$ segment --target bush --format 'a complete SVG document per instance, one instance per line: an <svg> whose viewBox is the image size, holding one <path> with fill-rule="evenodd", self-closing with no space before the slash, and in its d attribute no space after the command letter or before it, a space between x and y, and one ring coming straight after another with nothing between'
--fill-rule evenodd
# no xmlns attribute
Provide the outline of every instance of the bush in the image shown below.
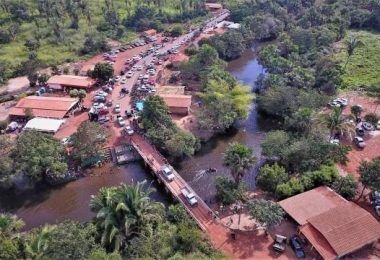
<svg viewBox="0 0 380 260"><path fill-rule="evenodd" d="M284 168L276 163L272 165L266 165L260 169L259 176L258 174L257 181L257 185L261 187L262 189L266 191L275 192L278 185L284 183L288 181L289 177Z"/></svg>
<svg viewBox="0 0 380 260"><path fill-rule="evenodd" d="M313 187L316 187L324 185L328 185L332 183L337 179L339 175L337 170L334 165L330 166L326 165L322 165L320 169L320 170L315 171L305 174L307 175L309 174L313 182Z"/></svg>
<svg viewBox="0 0 380 260"><path fill-rule="evenodd" d="M379 116L378 118L377 114L373 113L369 113L365 115L364 118L365 121L371 123L371 124L376 126L378 121L379 121Z"/></svg>
<svg viewBox="0 0 380 260"><path fill-rule="evenodd" d="M1 120L0 123L0 131L3 130L5 130L6 129L8 124L6 120Z"/></svg>
<svg viewBox="0 0 380 260"><path fill-rule="evenodd" d="M177 37L183 34L184 32L183 26L179 25L177 25L173 27L170 31L170 35L173 37Z"/></svg>
<svg viewBox="0 0 380 260"><path fill-rule="evenodd" d="M332 188L340 195L348 200L351 200L355 198L357 189L357 183L351 174L346 176L339 176L332 185Z"/></svg>
<svg viewBox="0 0 380 260"><path fill-rule="evenodd" d="M226 205L228 205L233 203L239 200L244 200L245 198L245 189L243 185L237 185L234 181L227 178L223 176L218 176L215 180L216 192L216 196L217 200Z"/></svg>
<svg viewBox="0 0 380 260"><path fill-rule="evenodd" d="M190 47L185 49L185 54L189 56L192 56L198 53L198 51L196 47Z"/></svg>

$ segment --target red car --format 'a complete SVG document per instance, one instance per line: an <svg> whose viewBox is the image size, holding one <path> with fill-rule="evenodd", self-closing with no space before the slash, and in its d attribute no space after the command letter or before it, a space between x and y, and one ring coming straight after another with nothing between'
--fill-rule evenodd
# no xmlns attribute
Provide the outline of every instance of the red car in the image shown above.
<svg viewBox="0 0 380 260"><path fill-rule="evenodd" d="M105 115L109 114L109 110L106 108L102 108L104 109L99 110L99 115Z"/></svg>

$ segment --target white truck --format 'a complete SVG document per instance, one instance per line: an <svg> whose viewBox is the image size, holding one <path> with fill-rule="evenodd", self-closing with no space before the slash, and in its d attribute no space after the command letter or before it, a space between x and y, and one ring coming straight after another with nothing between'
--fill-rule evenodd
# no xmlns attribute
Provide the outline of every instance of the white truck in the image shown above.
<svg viewBox="0 0 380 260"><path fill-rule="evenodd" d="M185 187L181 189L181 192L182 194L186 199L191 206L195 206L199 203L198 202L196 198L194 193L190 191L187 187Z"/></svg>

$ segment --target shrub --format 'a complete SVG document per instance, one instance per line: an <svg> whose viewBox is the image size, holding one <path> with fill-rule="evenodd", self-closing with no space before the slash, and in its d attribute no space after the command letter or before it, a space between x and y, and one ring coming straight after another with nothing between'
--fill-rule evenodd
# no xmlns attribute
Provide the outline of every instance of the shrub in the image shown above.
<svg viewBox="0 0 380 260"><path fill-rule="evenodd" d="M365 115L364 118L365 121L371 123L372 125L376 125L379 120L379 118L376 113L369 113Z"/></svg>
<svg viewBox="0 0 380 260"><path fill-rule="evenodd" d="M299 178L293 177L286 183L278 185L276 191L276 196L280 198L286 198L303 192L305 189L302 182L301 182Z"/></svg>
<svg viewBox="0 0 380 260"><path fill-rule="evenodd" d="M0 123L0 131L3 130L5 130L7 128L7 124L8 124L6 120L1 120Z"/></svg>
<svg viewBox="0 0 380 260"><path fill-rule="evenodd" d="M285 168L276 163L272 165L266 165L260 169L259 176L258 174L257 181L257 185L261 187L262 189L266 191L275 192L276 190L277 185L284 183L288 181L289 177L285 170Z"/></svg>
<svg viewBox="0 0 380 260"><path fill-rule="evenodd" d="M357 188L357 183L351 174L346 176L339 176L332 185L332 188L340 195L348 200L350 200L354 199L356 194Z"/></svg>
<svg viewBox="0 0 380 260"><path fill-rule="evenodd" d="M234 181L227 178L223 176L218 176L215 180L216 192L216 196L217 200L226 205L232 204L238 200L244 200L245 196L245 189L243 185L237 185Z"/></svg>

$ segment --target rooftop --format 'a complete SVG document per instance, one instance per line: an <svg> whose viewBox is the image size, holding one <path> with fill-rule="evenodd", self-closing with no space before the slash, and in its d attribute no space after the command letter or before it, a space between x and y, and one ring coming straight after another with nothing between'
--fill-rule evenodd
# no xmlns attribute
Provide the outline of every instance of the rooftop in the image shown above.
<svg viewBox="0 0 380 260"><path fill-rule="evenodd" d="M34 118L30 120L29 120L26 125L25 124L24 130L30 130L43 132L56 133L64 122L66 121L64 120L53 119L45 118Z"/></svg>
<svg viewBox="0 0 380 260"><path fill-rule="evenodd" d="M94 80L89 77L80 76L68 75L57 75L50 77L46 84L52 84L68 86L76 87L81 88L87 88L91 87L94 83Z"/></svg>
<svg viewBox="0 0 380 260"><path fill-rule="evenodd" d="M37 96L29 96L22 99L17 103L15 107L11 108L9 114L15 116L25 116L25 109L30 108L34 116L38 117L57 118L63 118L66 114L78 101L77 99L73 98L49 97Z"/></svg>
<svg viewBox="0 0 380 260"><path fill-rule="evenodd" d="M207 8L216 9L222 9L223 7L223 5L218 3L205 3L205 5Z"/></svg>
<svg viewBox="0 0 380 260"><path fill-rule="evenodd" d="M345 205L349 202L329 188L324 186L319 187L281 201L279 203L282 208L300 225L303 225L307 223L307 220L322 213L326 212L331 209L339 205Z"/></svg>
<svg viewBox="0 0 380 260"><path fill-rule="evenodd" d="M154 35L158 32L154 29L150 29L143 32L143 33L147 35Z"/></svg>
<svg viewBox="0 0 380 260"><path fill-rule="evenodd" d="M170 107L182 107L187 108L191 106L191 102L192 96L188 95L178 95L164 94L160 94L160 95L163 99L169 108Z"/></svg>

